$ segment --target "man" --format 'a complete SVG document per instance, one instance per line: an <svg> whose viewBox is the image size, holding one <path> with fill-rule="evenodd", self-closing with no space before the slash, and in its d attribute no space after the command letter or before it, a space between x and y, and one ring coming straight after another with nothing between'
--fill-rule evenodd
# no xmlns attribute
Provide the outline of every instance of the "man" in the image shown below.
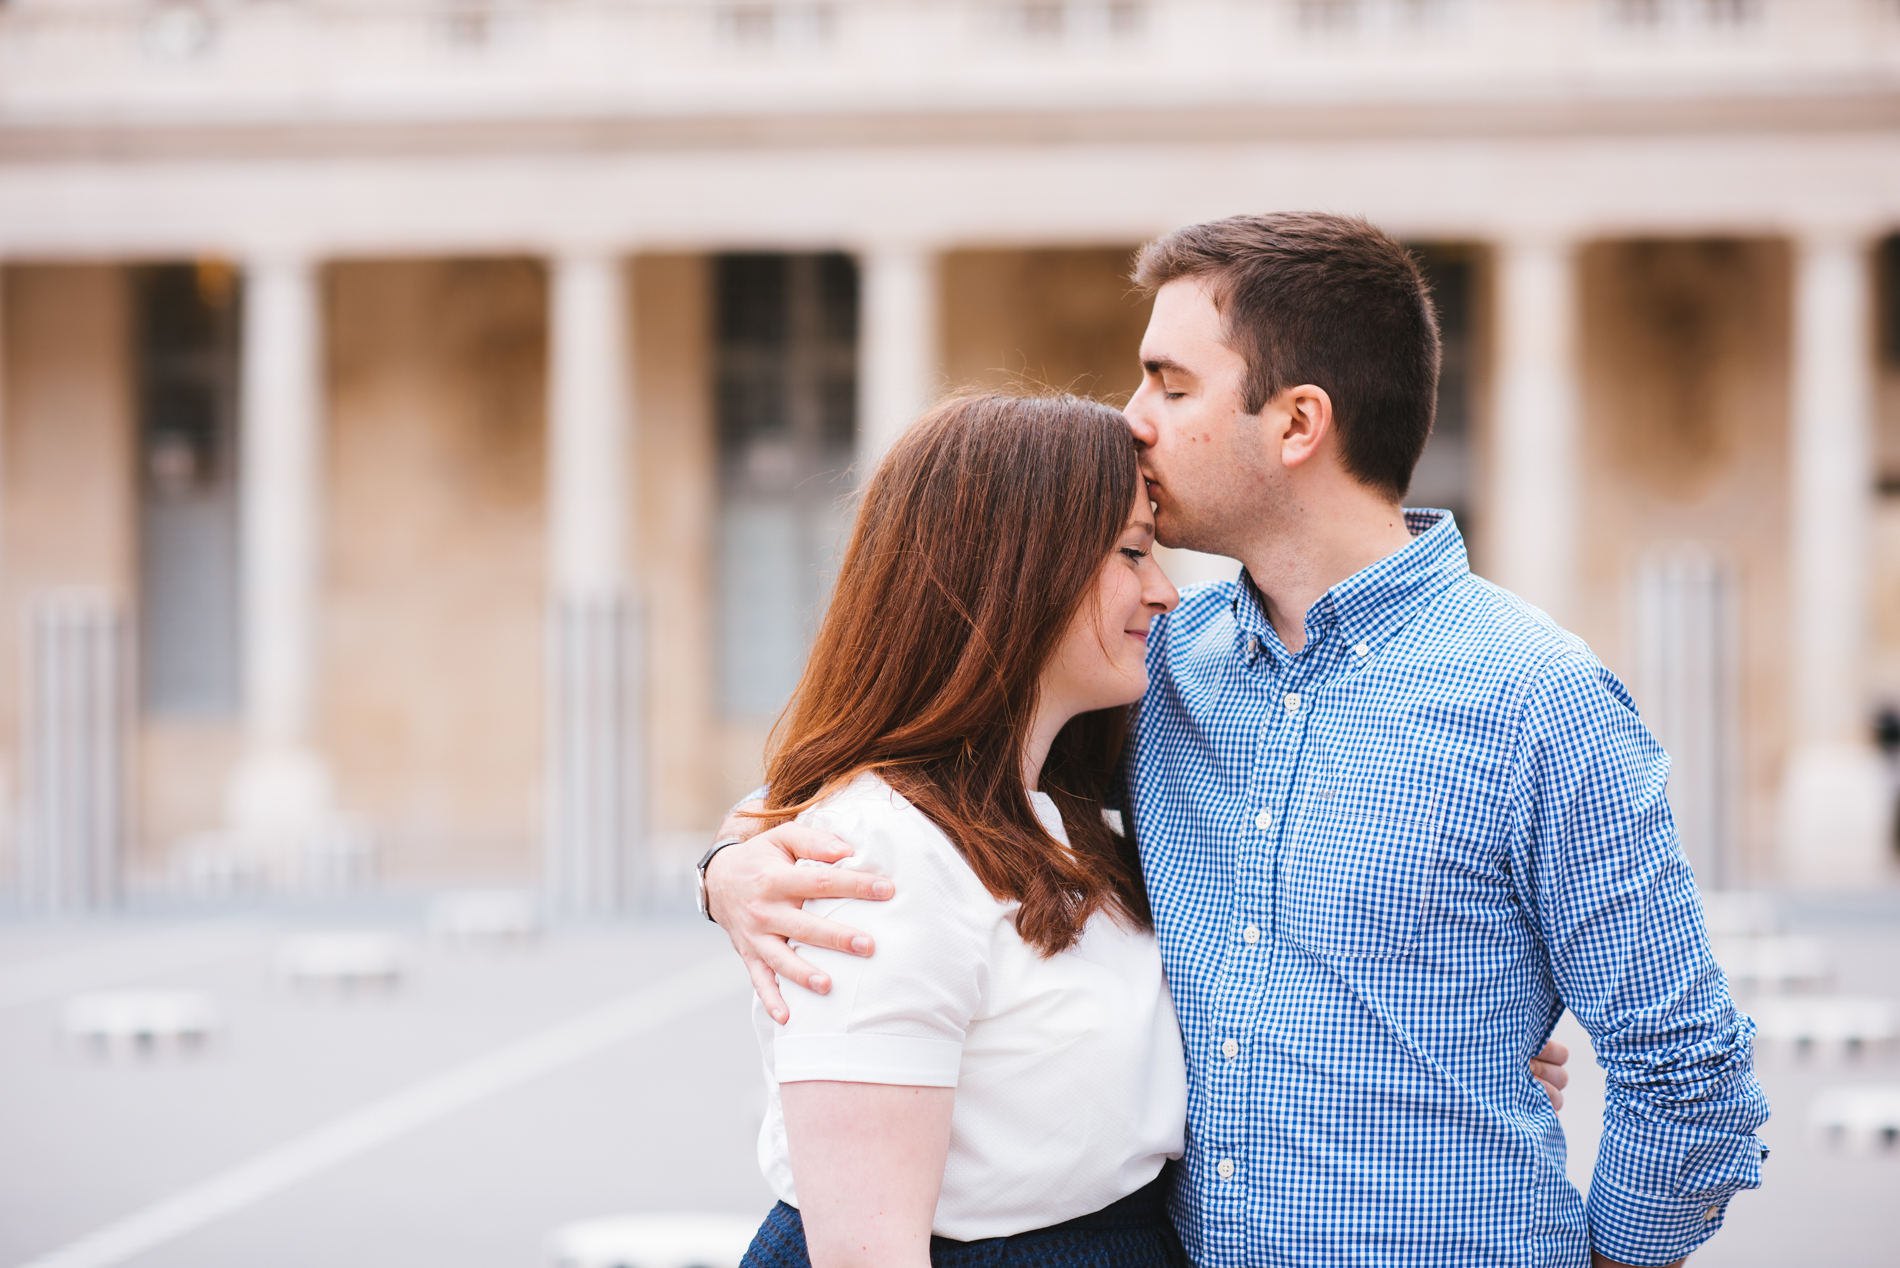
<svg viewBox="0 0 1900 1268"><path fill-rule="evenodd" d="M1141 351L1143 382L1127 408L1162 543L1241 558L1240 581L1193 590L1150 633L1150 682L1133 741L1129 804L1190 1067L1189 1142L1173 1213L1197 1264L1661 1265L1678 1263L1719 1226L1731 1194L1758 1185L1766 1102L1751 1072L1750 1033L1710 955L1695 890L1663 797L1668 764L1617 681L1580 642L1519 599L1471 575L1451 517L1399 506L1431 426L1438 365L1436 321L1418 268L1395 241L1360 220L1308 214L1240 217L1179 230L1142 250L1135 279L1156 297ZM788 825L725 851L704 873L709 906L728 929L774 1015L784 1016L773 973L823 989L782 938L869 954L868 939L794 910L807 896L887 896L890 882L836 869L792 868L786 855L841 859L849 847ZM1567 1005L1591 1033L1608 1079L1604 1138L1587 1206L1564 1178L1564 1142L1553 1111L1523 1070Z"/></svg>

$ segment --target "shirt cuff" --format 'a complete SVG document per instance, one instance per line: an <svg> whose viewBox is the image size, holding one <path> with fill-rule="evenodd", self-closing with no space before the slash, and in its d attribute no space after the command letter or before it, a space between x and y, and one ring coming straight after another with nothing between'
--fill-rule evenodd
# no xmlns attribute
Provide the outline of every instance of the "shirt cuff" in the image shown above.
<svg viewBox="0 0 1900 1268"><path fill-rule="evenodd" d="M1722 1226L1731 1192L1698 1199L1688 1199L1641 1194L1623 1188L1599 1174L1592 1179L1587 1205L1592 1250L1614 1261L1638 1267L1672 1264L1697 1248Z"/></svg>
<svg viewBox="0 0 1900 1268"><path fill-rule="evenodd" d="M756 800L763 801L769 796L769 785L761 785L742 797L730 807L727 813L728 817L735 812L742 806L749 802Z"/></svg>
<svg viewBox="0 0 1900 1268"><path fill-rule="evenodd" d="M954 1088L958 1082L962 1045L956 1041L867 1034L780 1035L773 1039L774 1076L779 1083L820 1080Z"/></svg>

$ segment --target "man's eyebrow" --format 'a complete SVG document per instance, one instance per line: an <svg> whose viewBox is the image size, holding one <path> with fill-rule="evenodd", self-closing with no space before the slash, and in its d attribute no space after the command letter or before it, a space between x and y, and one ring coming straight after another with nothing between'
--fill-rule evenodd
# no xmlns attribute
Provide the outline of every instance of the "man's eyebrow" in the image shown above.
<svg viewBox="0 0 1900 1268"><path fill-rule="evenodd" d="M1187 367L1167 356L1158 357L1143 359L1142 366L1146 372L1158 374L1171 371L1180 374L1191 374Z"/></svg>

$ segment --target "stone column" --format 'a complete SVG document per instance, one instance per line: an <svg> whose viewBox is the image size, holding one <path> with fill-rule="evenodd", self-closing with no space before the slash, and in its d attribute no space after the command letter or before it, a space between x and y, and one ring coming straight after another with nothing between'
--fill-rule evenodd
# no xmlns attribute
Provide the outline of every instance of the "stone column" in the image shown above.
<svg viewBox="0 0 1900 1268"><path fill-rule="evenodd" d="M1868 242L1845 233L1808 235L1796 242L1790 447L1789 711L1792 745L1784 779L1781 830L1783 879L1800 883L1844 886L1874 880L1889 868L1890 795L1883 767L1872 747L1864 682L1868 613L1868 559L1872 488L1873 342Z"/></svg>
<svg viewBox="0 0 1900 1268"><path fill-rule="evenodd" d="M300 878L312 862L308 855L334 823L334 799L328 767L311 745L317 577L320 528L322 318L317 264L303 257L269 256L250 261L245 274L240 410L242 639L246 747L226 792L227 822L244 848L262 855L261 862L281 881Z"/></svg>
<svg viewBox="0 0 1900 1268"><path fill-rule="evenodd" d="M1578 513L1576 440L1578 407L1576 334L1579 302L1575 245L1557 238L1526 238L1505 242L1496 249L1496 349L1492 481L1487 528L1492 578L1561 621L1569 618L1575 582Z"/></svg>
<svg viewBox="0 0 1900 1268"><path fill-rule="evenodd" d="M120 897L127 828L126 797L130 752L129 636L122 603L108 592L83 588L56 588L36 594L26 615L21 680L20 764L22 779L17 859L21 894L29 905L54 912L97 910L115 906Z"/></svg>
<svg viewBox="0 0 1900 1268"><path fill-rule="evenodd" d="M638 851L645 809L641 717L643 666L640 613L628 582L625 553L632 410L628 370L630 322L623 261L607 252L562 254L551 265L549 388L550 607L548 624L545 877L550 898L568 911L604 913L619 909L636 898Z"/></svg>
<svg viewBox="0 0 1900 1268"><path fill-rule="evenodd" d="M912 246L880 246L865 249L858 256L861 276L858 449L862 483L893 440L921 413L937 391L940 371L938 258L935 252Z"/></svg>

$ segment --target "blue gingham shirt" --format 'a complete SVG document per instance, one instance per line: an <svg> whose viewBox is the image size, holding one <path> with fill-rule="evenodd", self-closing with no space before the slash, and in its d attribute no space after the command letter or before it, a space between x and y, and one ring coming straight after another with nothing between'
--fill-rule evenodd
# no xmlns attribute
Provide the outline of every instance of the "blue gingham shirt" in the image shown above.
<svg viewBox="0 0 1900 1268"><path fill-rule="evenodd" d="M1469 572L1462 540L1447 512L1407 511L1411 545L1331 589L1306 615L1304 649L1289 655L1244 581L1193 589L1150 633L1151 684L1138 720L1130 802L1189 1064L1189 1143L1173 1212L1197 1265L1588 1265L1591 1248L1626 1264L1665 1264L1691 1251L1719 1227L1732 1193L1758 1185L1767 1102L1751 1071L1751 1025L1733 1006L1704 934L1698 898L1663 795L1668 763L1620 684L1582 644L1535 609ZM1591 1035L1608 1081L1603 1141L1587 1205L1567 1179L1560 1121L1525 1068L1567 1005Z"/></svg>

